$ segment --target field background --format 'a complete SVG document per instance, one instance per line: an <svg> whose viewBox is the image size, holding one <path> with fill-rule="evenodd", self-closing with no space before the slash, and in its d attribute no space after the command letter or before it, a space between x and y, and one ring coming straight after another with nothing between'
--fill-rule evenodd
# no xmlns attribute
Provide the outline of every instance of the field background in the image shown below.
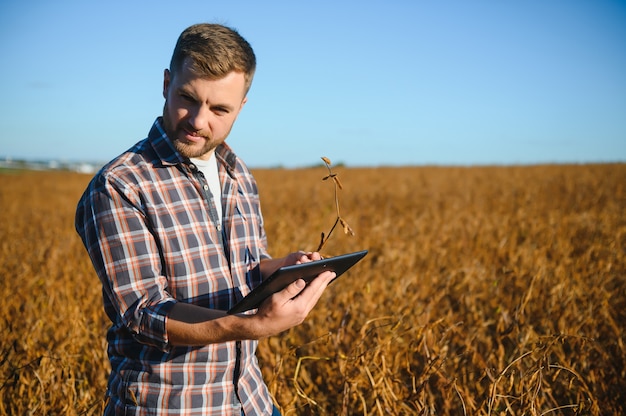
<svg viewBox="0 0 626 416"><path fill-rule="evenodd" d="M362 262L330 287L302 326L261 342L258 355L270 390L285 415L409 415L413 414L490 415L609 415L626 413L626 338L626 164L604 165L448 168L430 167L394 168L335 168L344 187L339 193L341 215L357 233L351 237L335 231L323 252L328 255L367 248L371 252ZM100 286L73 226L74 205L91 177L67 172L26 172L0 172L0 347L0 415L100 414L108 370L104 337L107 324L102 307ZM332 182L320 180L328 172L321 167L295 170L254 170L260 187L271 253L278 256L297 249L316 249L321 231L327 233L336 216Z"/></svg>

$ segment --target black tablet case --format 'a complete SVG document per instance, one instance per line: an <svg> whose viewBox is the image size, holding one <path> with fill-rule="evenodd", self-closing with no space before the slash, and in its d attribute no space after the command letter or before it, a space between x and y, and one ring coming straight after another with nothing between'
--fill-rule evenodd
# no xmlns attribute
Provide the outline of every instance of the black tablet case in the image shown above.
<svg viewBox="0 0 626 416"><path fill-rule="evenodd" d="M336 278L341 275L364 257L369 252L366 250L355 252L295 265L287 266L280 268L265 280L232 308L228 312L228 314L240 313L248 310L257 308L266 298L277 292L282 290L290 284L300 278L304 279L306 283L310 282L321 273L329 270L336 273Z"/></svg>

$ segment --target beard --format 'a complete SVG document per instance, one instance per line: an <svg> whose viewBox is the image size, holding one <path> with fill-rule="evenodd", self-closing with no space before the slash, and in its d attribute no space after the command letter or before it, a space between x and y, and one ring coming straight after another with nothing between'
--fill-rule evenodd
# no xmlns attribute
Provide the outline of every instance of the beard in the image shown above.
<svg viewBox="0 0 626 416"><path fill-rule="evenodd" d="M213 137L207 133L202 131L197 131L183 120L174 125L169 114L166 102L163 112L163 128L177 151L184 157L189 158L202 158L214 151L216 147L223 143L226 137L221 139ZM184 137L190 132L194 132L197 137L203 139L199 142L191 142Z"/></svg>
<svg viewBox="0 0 626 416"><path fill-rule="evenodd" d="M192 143L184 142L178 139L172 139L173 144L175 148L182 156L190 159L193 158L197 158L202 159L206 155L213 151L217 146L212 143L208 138L206 138L204 144Z"/></svg>

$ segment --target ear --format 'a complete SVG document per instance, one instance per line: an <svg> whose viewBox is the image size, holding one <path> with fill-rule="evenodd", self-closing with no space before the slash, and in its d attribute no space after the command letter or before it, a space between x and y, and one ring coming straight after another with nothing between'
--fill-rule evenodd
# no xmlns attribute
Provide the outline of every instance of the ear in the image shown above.
<svg viewBox="0 0 626 416"><path fill-rule="evenodd" d="M171 78L170 71L167 69L165 69L164 72L163 91L163 96L166 100L167 98L168 91L170 84Z"/></svg>
<svg viewBox="0 0 626 416"><path fill-rule="evenodd" d="M248 99L247 100L247 95L242 101L242 103L241 103L239 111L241 111L241 108L242 110L245 104L246 104Z"/></svg>

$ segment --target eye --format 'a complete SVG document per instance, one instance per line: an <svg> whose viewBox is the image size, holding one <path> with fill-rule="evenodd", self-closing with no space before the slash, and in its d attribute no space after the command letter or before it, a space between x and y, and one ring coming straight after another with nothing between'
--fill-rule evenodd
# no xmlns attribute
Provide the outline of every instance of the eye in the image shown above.
<svg viewBox="0 0 626 416"><path fill-rule="evenodd" d="M189 103L194 103L196 102L195 98L185 93L181 93L180 96L183 100Z"/></svg>
<svg viewBox="0 0 626 416"><path fill-rule="evenodd" d="M230 112L228 108L221 106L213 106L211 109L215 114L220 115L226 115Z"/></svg>

